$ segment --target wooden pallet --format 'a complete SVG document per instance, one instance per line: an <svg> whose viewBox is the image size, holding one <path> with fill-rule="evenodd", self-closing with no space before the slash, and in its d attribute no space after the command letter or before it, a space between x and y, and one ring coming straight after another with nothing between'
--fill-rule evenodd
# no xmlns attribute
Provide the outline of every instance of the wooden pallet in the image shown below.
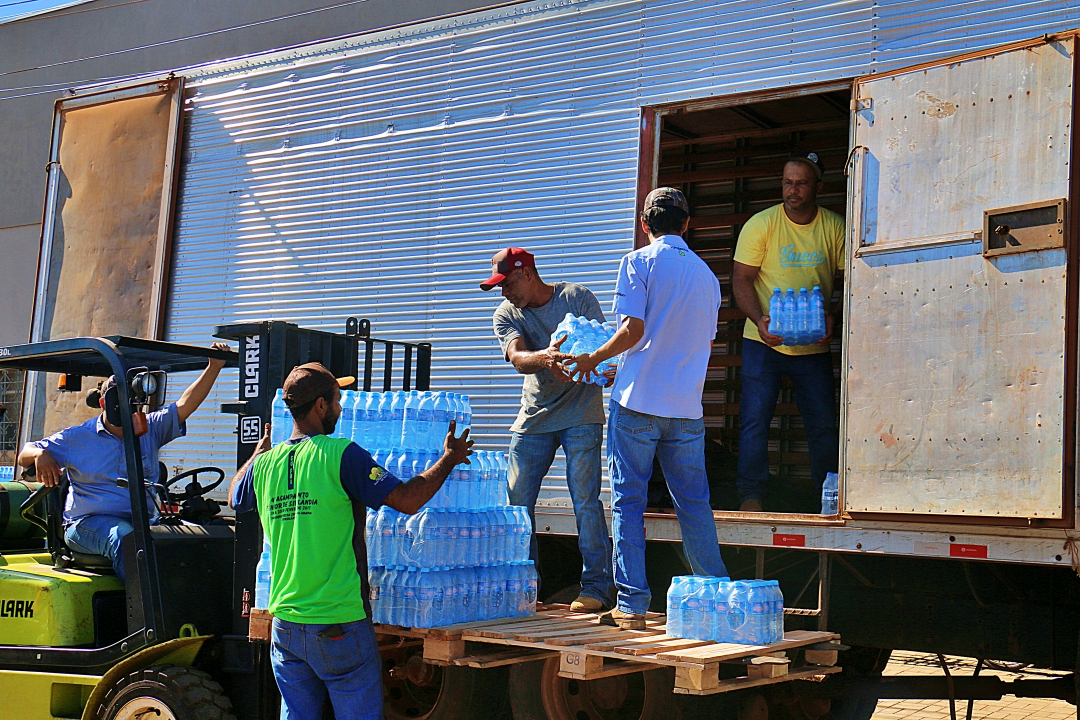
<svg viewBox="0 0 1080 720"><path fill-rule="evenodd" d="M786 633L783 641L767 645L751 645L676 638L666 635L665 616L654 613L647 614L645 630L627 630L600 624L597 615L571 612L564 606L542 606L534 616L483 621L425 630L376 625L377 633L423 638L425 661L436 664L488 667L560 657L560 676L584 681L664 667L674 667L676 693L704 695L793 680L822 680L826 675L841 671L836 665L839 636L832 632L794 631ZM728 679L720 679L720 664L740 664L746 675ZM791 669L787 651L804 648L805 666Z"/></svg>

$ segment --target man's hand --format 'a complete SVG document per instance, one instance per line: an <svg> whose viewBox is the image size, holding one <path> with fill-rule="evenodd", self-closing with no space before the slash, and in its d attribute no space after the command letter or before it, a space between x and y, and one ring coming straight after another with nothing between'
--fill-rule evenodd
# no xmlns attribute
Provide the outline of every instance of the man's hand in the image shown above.
<svg viewBox="0 0 1080 720"><path fill-rule="evenodd" d="M761 340L769 347L774 347L778 346L783 342L783 338L779 336L770 334L768 328L771 318L767 315L762 315L756 323Z"/></svg>
<svg viewBox="0 0 1080 720"><path fill-rule="evenodd" d="M451 460L454 467L463 463L467 464L471 464L469 457L472 453L472 447L475 442L469 439L469 428L465 429L460 437L455 437L456 427L456 421L452 420L450 422L448 433L444 441L444 456Z"/></svg>
<svg viewBox="0 0 1080 720"><path fill-rule="evenodd" d="M271 424L268 423L264 425L264 432L256 446L253 453L253 457L266 452L271 449Z"/></svg>
<svg viewBox="0 0 1080 720"><path fill-rule="evenodd" d="M208 368L219 372L226 364L225 360L214 358L210 358L208 361ZM211 346L211 350L224 351L230 351L231 347L226 342L214 342Z"/></svg>
<svg viewBox="0 0 1080 720"><path fill-rule="evenodd" d="M549 370L556 379L563 382L567 382L571 379L565 368L563 362L570 360L574 357L566 353L562 352L561 348L564 342L568 339L569 335L564 335L553 343L544 351L542 355L544 367Z"/></svg>
<svg viewBox="0 0 1080 720"><path fill-rule="evenodd" d="M59 484L61 478L62 470L51 454L44 450L42 450L34 462L37 481L42 483L47 487L53 487Z"/></svg>
<svg viewBox="0 0 1080 720"><path fill-rule="evenodd" d="M609 369L602 373L602 376L608 381L603 387L612 387L617 371L617 367L610 367Z"/></svg>
<svg viewBox="0 0 1080 720"><path fill-rule="evenodd" d="M817 342L820 345L828 346L831 342L835 324L834 316L830 313L825 313L825 336Z"/></svg>
<svg viewBox="0 0 1080 720"><path fill-rule="evenodd" d="M597 373L595 371L598 363L591 354L586 353L570 359L570 362L576 363L572 376L573 382L585 383L589 383Z"/></svg>

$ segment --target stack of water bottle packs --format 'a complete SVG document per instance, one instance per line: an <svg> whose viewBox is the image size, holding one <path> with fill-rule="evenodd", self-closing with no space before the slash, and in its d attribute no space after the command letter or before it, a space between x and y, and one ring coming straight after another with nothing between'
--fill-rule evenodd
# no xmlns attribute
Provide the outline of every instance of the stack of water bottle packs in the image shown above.
<svg viewBox="0 0 1080 720"><path fill-rule="evenodd" d="M764 645L781 641L784 635L783 597L777 581L731 581L728 577L680 576L672 579L667 598L666 634L673 637L757 645Z"/></svg>
<svg viewBox="0 0 1080 720"><path fill-rule="evenodd" d="M825 301L819 286L814 286L812 292L808 293L806 288L801 288L797 296L791 287L782 296L780 288L775 288L769 302L769 333L783 338L783 345L792 346L810 345L815 344L825 337Z"/></svg>
<svg viewBox="0 0 1080 720"><path fill-rule="evenodd" d="M616 332L616 324L612 322L603 323L567 313L550 338L552 344L561 338L567 337L561 346L561 351L575 356L593 352L606 343ZM618 358L612 358L599 364L595 371L597 375L590 380L595 384L605 385L608 381L599 374L617 368ZM576 364L570 366L571 372Z"/></svg>

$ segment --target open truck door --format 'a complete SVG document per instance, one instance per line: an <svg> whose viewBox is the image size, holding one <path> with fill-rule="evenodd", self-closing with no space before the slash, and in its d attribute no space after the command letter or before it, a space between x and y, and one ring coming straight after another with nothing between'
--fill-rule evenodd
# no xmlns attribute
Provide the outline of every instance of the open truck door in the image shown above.
<svg viewBox="0 0 1080 720"><path fill-rule="evenodd" d="M1076 299L1075 214L1070 205L1075 35L1050 37L858 80L854 90L846 329L842 413L844 508L848 513L933 518L1009 524L1035 522L1072 525L1075 434Z"/></svg>

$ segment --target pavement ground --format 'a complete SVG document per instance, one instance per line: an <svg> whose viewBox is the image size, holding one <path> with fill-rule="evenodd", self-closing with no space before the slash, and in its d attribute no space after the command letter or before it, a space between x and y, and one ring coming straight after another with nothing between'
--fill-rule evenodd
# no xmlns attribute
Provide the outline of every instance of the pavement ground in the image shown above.
<svg viewBox="0 0 1080 720"><path fill-rule="evenodd" d="M999 701L974 701L971 720L1074 720L1078 717L1076 707L1062 700L1005 696ZM914 700L880 700L871 720L951 720L948 700ZM908 676L942 676L943 672L936 655L894 650L884 674ZM1007 681L1023 678L1050 678L1068 674L1064 672L1027 668L1012 673L983 667L979 675L996 675ZM950 672L955 675L971 676L978 662L972 658L945 656ZM967 700L956 701L957 720L964 720L967 712Z"/></svg>

